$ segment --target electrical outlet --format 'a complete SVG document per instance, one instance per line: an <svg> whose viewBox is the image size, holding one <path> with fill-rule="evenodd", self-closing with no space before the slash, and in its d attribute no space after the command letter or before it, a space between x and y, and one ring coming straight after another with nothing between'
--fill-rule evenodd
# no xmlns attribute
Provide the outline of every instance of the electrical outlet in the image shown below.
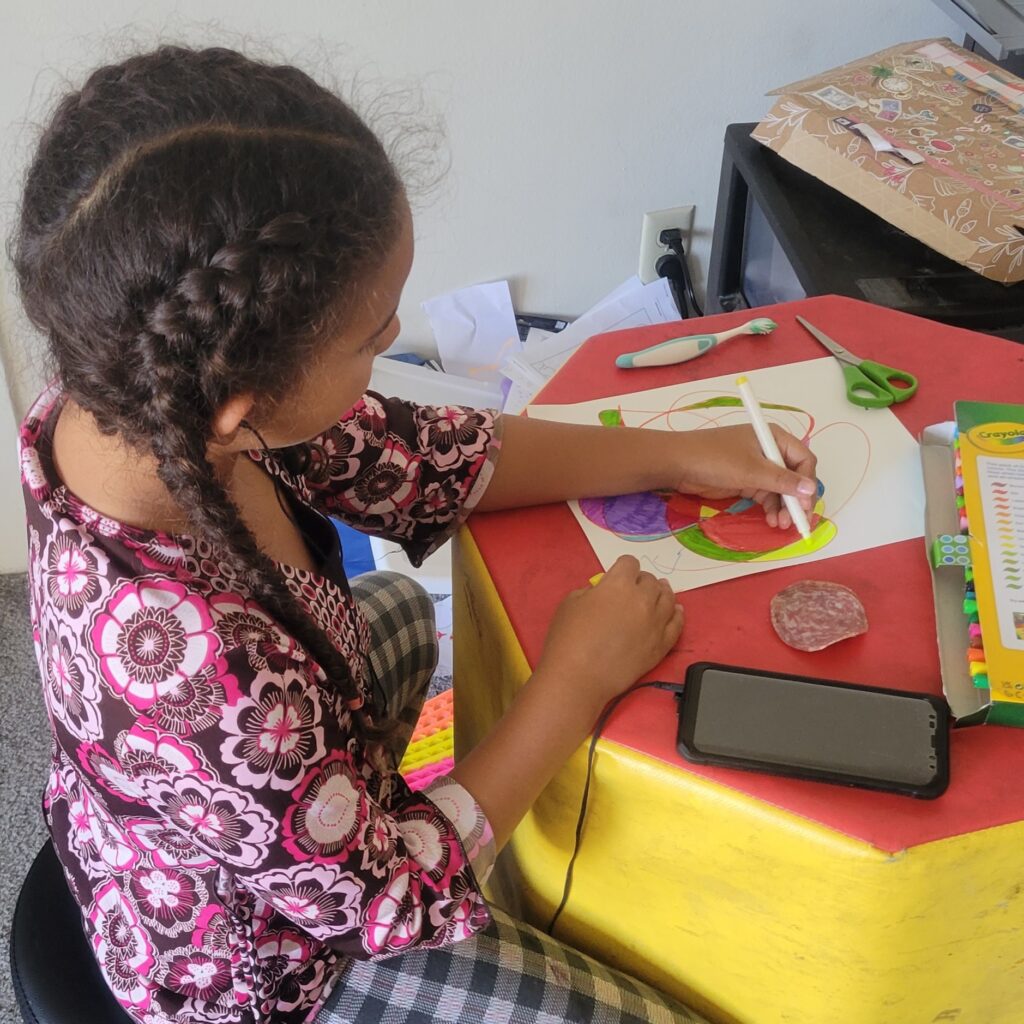
<svg viewBox="0 0 1024 1024"><path fill-rule="evenodd" d="M656 267L657 260L671 250L660 242L660 233L666 229L677 228L681 231L684 246L689 252L689 242L692 231L695 206L689 205L645 213L643 217L639 256L638 275L645 285L658 278Z"/></svg>

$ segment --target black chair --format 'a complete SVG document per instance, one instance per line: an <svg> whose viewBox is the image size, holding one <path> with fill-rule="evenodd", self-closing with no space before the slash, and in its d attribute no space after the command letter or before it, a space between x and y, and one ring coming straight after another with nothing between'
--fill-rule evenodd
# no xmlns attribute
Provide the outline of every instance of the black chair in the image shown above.
<svg viewBox="0 0 1024 1024"><path fill-rule="evenodd" d="M104 980L83 932L80 910L70 893L61 867L51 844L48 840L33 862L18 897L11 929L10 956L14 991L25 1024L132 1024L132 1020L118 1004Z"/></svg>

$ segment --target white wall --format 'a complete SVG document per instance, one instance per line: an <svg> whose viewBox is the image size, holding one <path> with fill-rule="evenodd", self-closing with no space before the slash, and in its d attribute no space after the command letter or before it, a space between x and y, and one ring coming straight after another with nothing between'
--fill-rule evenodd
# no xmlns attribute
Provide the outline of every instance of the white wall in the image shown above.
<svg viewBox="0 0 1024 1024"><path fill-rule="evenodd" d="M930 0L801 3L797 0L649 0L645 2L518 0L514 3L392 0L219 0L216 23L205 22L207 0L96 0L80 6L52 0L7 0L0 36L0 226L6 234L33 134L26 121L38 120L66 74L76 84L87 70L134 47L148 48L159 40L239 46L258 52L262 40L273 40L277 55L314 70L327 68L344 81L355 71L366 81L418 83L429 108L445 117L452 166L433 202L417 212L418 255L402 304L403 346L429 348L431 336L418 304L431 295L480 280L509 278L517 309L575 315L636 270L642 212L694 202L697 270L706 270L725 124L758 119L769 107L765 91L897 42L959 32ZM41 380L37 341L10 315L0 325L0 343L6 343L13 404L19 416ZM16 480L0 458L0 571L21 559L20 531L12 542L7 505L17 505ZM11 429L0 412L0 448L9 450Z"/></svg>

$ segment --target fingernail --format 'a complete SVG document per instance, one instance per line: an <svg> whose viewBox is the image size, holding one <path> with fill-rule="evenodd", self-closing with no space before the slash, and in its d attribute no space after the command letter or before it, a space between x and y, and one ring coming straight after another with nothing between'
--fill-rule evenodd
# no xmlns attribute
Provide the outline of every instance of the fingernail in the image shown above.
<svg viewBox="0 0 1024 1024"><path fill-rule="evenodd" d="M801 479L797 487L798 493L808 495L814 494L817 488L815 482L808 479Z"/></svg>

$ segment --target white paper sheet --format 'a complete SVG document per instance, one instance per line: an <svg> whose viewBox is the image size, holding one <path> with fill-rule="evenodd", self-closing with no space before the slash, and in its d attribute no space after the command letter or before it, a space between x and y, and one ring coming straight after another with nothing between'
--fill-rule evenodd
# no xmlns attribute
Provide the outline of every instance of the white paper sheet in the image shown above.
<svg viewBox="0 0 1024 1024"><path fill-rule="evenodd" d="M514 359L521 365L533 370L544 380L550 378L582 343L594 335L610 331L678 320L679 316L667 279L660 279L647 285L639 285L639 278L633 278L623 284L559 333L517 354Z"/></svg>
<svg viewBox="0 0 1024 1024"><path fill-rule="evenodd" d="M810 562L923 536L924 496L917 442L889 409L864 410L846 401L844 379L834 358L825 358L746 372L762 407L772 404L795 407L795 411L765 409L767 419L802 437L809 432L809 445L818 457L818 475L824 486L824 516L835 524L835 536L819 551L777 561L721 561L688 550L673 535L655 540L628 540L592 522L581 511L578 501L569 503L603 567L608 569L622 553L635 554L645 569L670 581L676 593L798 562ZM601 410L618 410L624 425L679 431L750 422L741 407L685 408L718 397L736 397L736 373L704 380L572 405L532 405L528 414L533 417L575 423L598 424Z"/></svg>
<svg viewBox="0 0 1024 1024"><path fill-rule="evenodd" d="M498 386L502 383L500 368L504 361L522 349L507 280L474 285L424 301L422 307L428 316L445 372Z"/></svg>

